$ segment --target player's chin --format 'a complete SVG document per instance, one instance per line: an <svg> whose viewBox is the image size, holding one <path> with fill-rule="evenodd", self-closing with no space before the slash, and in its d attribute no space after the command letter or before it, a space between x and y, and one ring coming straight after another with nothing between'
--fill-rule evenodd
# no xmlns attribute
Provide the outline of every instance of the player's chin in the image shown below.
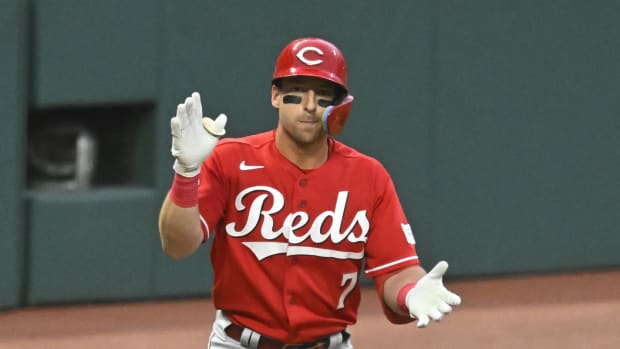
<svg viewBox="0 0 620 349"><path fill-rule="evenodd" d="M303 144L312 144L317 142L324 138L325 136L324 132L322 128L308 128L304 127L299 129L295 133L294 137L298 143Z"/></svg>

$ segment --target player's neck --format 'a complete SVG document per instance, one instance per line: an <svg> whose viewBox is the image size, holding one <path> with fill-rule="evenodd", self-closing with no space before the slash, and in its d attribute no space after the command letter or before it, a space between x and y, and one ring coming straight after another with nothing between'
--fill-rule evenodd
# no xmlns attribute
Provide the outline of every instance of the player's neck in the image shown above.
<svg viewBox="0 0 620 349"><path fill-rule="evenodd" d="M315 169L323 165L327 161L329 152L329 143L327 137L321 138L321 140L314 143L306 144L299 143L280 130L275 131L275 144L277 149L284 157L303 170L308 170Z"/></svg>

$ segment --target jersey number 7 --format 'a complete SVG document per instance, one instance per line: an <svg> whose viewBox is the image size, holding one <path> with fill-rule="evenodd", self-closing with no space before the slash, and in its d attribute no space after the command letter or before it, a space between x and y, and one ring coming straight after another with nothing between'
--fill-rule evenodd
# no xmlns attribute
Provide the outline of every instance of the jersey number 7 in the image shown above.
<svg viewBox="0 0 620 349"><path fill-rule="evenodd" d="M337 309L343 309L344 307L344 303L345 299L350 293L354 288L357 282L357 272L352 272L354 273L349 273L343 274L342 281L340 286L344 288L342 294L340 295L339 302L338 304Z"/></svg>

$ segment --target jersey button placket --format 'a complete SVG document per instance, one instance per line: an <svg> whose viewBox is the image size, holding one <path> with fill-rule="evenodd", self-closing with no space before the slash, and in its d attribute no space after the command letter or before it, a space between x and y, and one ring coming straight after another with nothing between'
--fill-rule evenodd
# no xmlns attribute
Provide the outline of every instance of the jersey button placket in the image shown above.
<svg viewBox="0 0 620 349"><path fill-rule="evenodd" d="M299 208L303 210L307 208L308 204L307 200L303 199L302 198L299 202ZM305 188L306 187L308 183L308 179L304 178L301 178L298 183L301 188Z"/></svg>
<svg viewBox="0 0 620 349"><path fill-rule="evenodd" d="M300 306L298 298L298 293L299 277L297 268L295 266L299 266L300 260L298 256L293 255L288 257L291 268L286 274L284 282L284 293L287 315L292 322L295 323L299 322L298 316L299 312L298 307ZM305 191L308 185L308 178L298 178L291 200L296 203L296 210L303 210L308 206L308 202L304 197L306 196ZM295 333L290 333L294 336L298 335Z"/></svg>
<svg viewBox="0 0 620 349"><path fill-rule="evenodd" d="M308 183L308 179L306 178L302 178L298 180L299 187L303 188L307 187ZM299 208L304 209L307 207L307 200L303 199L302 198L299 202ZM294 256L290 258L290 262L292 266L297 265L298 261L297 257ZM295 304L294 299L292 296L291 299L290 304Z"/></svg>
<svg viewBox="0 0 620 349"><path fill-rule="evenodd" d="M302 188L306 188L308 184L308 179L306 178L301 178L298 182L299 186ZM304 209L306 208L308 204L307 200L303 199L302 198L299 202L299 208Z"/></svg>

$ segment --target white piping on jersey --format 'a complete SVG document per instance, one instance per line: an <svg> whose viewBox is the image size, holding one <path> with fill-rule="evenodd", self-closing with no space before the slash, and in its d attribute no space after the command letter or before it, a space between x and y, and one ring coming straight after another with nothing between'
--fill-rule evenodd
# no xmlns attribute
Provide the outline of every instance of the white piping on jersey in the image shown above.
<svg viewBox="0 0 620 349"><path fill-rule="evenodd" d="M209 238L210 236L210 232L209 227L206 221L202 216L203 215L199 215L200 220L204 227L206 232L206 238L205 240Z"/></svg>
<svg viewBox="0 0 620 349"><path fill-rule="evenodd" d="M311 255L320 257L340 259L362 259L364 256L364 251L356 252L343 251L326 249L306 246L289 246L287 251L287 255Z"/></svg>
<svg viewBox="0 0 620 349"><path fill-rule="evenodd" d="M271 256L279 254L294 255L307 255L327 258L344 259L362 259L364 255L364 251L356 252L351 252L335 250L306 246L292 246L287 243L277 242L243 242L242 244L250 249L255 255L259 261Z"/></svg>
<svg viewBox="0 0 620 349"><path fill-rule="evenodd" d="M395 261L382 265L379 266L371 269L367 269L365 272L365 274L366 274L392 266L406 261L419 259L418 258L418 256L410 256L412 257L408 257Z"/></svg>

